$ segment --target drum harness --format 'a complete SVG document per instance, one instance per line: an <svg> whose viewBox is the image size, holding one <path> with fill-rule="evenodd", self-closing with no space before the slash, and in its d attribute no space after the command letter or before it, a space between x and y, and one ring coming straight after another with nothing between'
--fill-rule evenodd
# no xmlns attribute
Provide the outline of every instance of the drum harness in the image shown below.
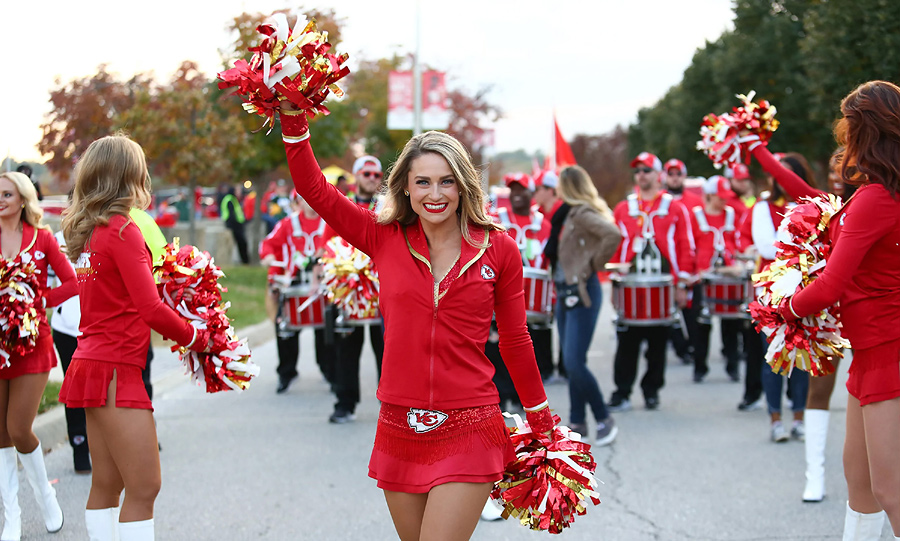
<svg viewBox="0 0 900 541"><path fill-rule="evenodd" d="M527 254L529 247L528 245L530 240L536 240L527 238L527 232L540 232L543 221L543 214L536 211L532 211L531 221L528 225L520 226L512 222L509 217L509 213L508 209L504 207L497 208L498 217L502 226L507 229L515 232L514 238L517 244L525 266L531 266L528 262ZM536 268L540 268L542 255L539 250Z"/></svg>
<svg viewBox="0 0 900 541"><path fill-rule="evenodd" d="M315 238L322 235L325 229L325 221L321 220L318 228L310 233L303 232L299 217L299 212L294 212L290 216L292 231L292 237L301 237L305 240L302 255L304 259L315 253ZM286 261L274 261L272 265L285 268L285 275L273 277L273 281L282 286L292 285L294 273L298 266L297 250L292 242L288 245L283 248L283 255L286 256ZM297 309L298 313L302 312L325 293L320 285L320 289L313 294ZM284 296L279 287L279 298L276 319L283 326L283 317ZM305 270L301 268L299 282L304 283L310 281ZM300 261L301 265L305 262Z"/></svg>
<svg viewBox="0 0 900 541"><path fill-rule="evenodd" d="M699 206L694 206L693 212L699 228L702 233L713 233L713 240L714 253L710 263L710 268L714 268L720 263L724 261L724 255L726 246L723 233L735 231L735 214L734 209L728 206L725 207L725 223L721 229L710 226L708 222L703 208Z"/></svg>
<svg viewBox="0 0 900 541"><path fill-rule="evenodd" d="M655 242L655 232L652 219L658 216L667 216L673 197L667 193L662 194L658 208L654 211L647 213L641 210L637 194L631 193L627 198L628 216L635 218L641 218L642 224L641 236L635 239L632 245L635 256L633 267L636 274L645 275L654 275L663 274L663 257Z"/></svg>

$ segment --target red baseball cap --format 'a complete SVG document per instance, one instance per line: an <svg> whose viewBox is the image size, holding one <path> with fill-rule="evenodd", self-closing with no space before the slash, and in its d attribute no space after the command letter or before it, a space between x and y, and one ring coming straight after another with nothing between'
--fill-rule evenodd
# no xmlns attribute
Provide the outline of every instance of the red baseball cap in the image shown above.
<svg viewBox="0 0 900 541"><path fill-rule="evenodd" d="M731 189L729 180L723 176L719 175L713 175L706 180L703 186L703 193L711 195L717 195L726 200L735 198L736 194Z"/></svg>
<svg viewBox="0 0 900 541"><path fill-rule="evenodd" d="M557 189L558 185L559 179L558 175L554 172L550 170L541 171L534 179L534 183L536 187L544 187Z"/></svg>
<svg viewBox="0 0 900 541"><path fill-rule="evenodd" d="M687 175L687 170L685 164L680 160L674 158L667 161L664 165L664 170L668 172L669 169L674 168L679 169L682 175Z"/></svg>
<svg viewBox="0 0 900 541"><path fill-rule="evenodd" d="M517 183L530 191L535 191L535 184L533 179L527 174L519 172L520 173L509 173L504 176L504 181L507 187L510 187L512 184Z"/></svg>
<svg viewBox="0 0 900 541"><path fill-rule="evenodd" d="M749 169L746 164L738 163L731 171L731 177L736 180L741 180L750 179Z"/></svg>
<svg viewBox="0 0 900 541"><path fill-rule="evenodd" d="M634 168L639 164L649 167L658 172L662 171L662 163L657 156L648 152L642 152L630 162L630 167Z"/></svg>

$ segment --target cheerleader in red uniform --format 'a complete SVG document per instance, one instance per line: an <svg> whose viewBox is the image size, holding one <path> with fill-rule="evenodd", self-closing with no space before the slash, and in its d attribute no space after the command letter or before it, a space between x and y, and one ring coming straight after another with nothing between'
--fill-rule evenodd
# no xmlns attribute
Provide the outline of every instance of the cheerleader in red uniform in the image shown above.
<svg viewBox="0 0 900 541"><path fill-rule="evenodd" d="M900 118L900 88L890 82L872 81L859 86L841 102L842 117L835 126L835 136L842 149L837 155L837 167L844 181L861 186L829 223L832 246L827 265L821 276L782 306L780 311L787 320L813 314L839 301L843 318L843 334L853 344L854 354L847 386L849 392L844 457L844 470L848 485L849 500L845 520L844 539L879 539L883 520L881 509L886 512L896 539L900 539L900 470L897 466L897 453L900 448L900 270Z"/></svg>
<svg viewBox="0 0 900 541"><path fill-rule="evenodd" d="M377 395L382 402L369 472L382 488L397 532L402 540L418 540L424 531L430 538L469 539L492 487L512 456L509 438L498 404L498 395L492 380L493 367L484 354L492 313L496 313L502 353L534 431L552 430L553 423L526 326L522 263L517 244L486 216L480 177L464 147L448 134L429 132L413 137L404 148L387 181L384 207L378 215L351 202L325 180L310 147L305 114L294 112L281 117L289 165L297 190L343 238L371 256L380 272L380 304L386 329L383 371Z"/></svg>
<svg viewBox="0 0 900 541"><path fill-rule="evenodd" d="M57 363L51 332L44 308L55 306L76 294L75 275L62 253L51 231L41 224L42 212L34 185L25 174L9 172L0 175L0 241L4 261L27 254L36 264L39 289L35 294L39 323L35 350L23 357L11 352L8 367L0 369L0 489L4 510L4 525L0 538L4 540L19 540L21 535L21 525L18 491L17 454L22 463L42 513L47 531L56 532L62 528L64 519L53 488L48 481L41 444L32 428L50 371ZM52 289L47 286L48 267L53 267L62 284Z"/></svg>
<svg viewBox="0 0 900 541"><path fill-rule="evenodd" d="M73 203L64 214L62 225L69 257L75 264L81 306L80 337L60 393L60 401L71 407L85 408L93 466L92 484L84 516L90 539L115 540L117 526L119 540L153 540L153 505L161 484L158 447L151 403L141 377L149 345L151 328L181 345L204 351L209 341L208 331L195 329L162 302L151 272L151 256L140 230L129 217L131 207L144 208L150 201L150 184L143 149L123 135L105 137L93 142L76 165ZM119 518L119 498L124 488L125 495Z"/></svg>

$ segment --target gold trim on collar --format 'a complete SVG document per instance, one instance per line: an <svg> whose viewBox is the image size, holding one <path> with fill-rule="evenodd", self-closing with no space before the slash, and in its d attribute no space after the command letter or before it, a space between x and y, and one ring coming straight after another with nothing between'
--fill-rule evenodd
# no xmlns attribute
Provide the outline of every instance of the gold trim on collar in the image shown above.
<svg viewBox="0 0 900 541"><path fill-rule="evenodd" d="M433 273L430 261L417 251L413 248L408 238L407 231L404 227L404 236L408 249L413 257L421 261L428 267L429 271Z"/></svg>
<svg viewBox="0 0 900 541"><path fill-rule="evenodd" d="M37 238L38 234L38 229L34 227L33 232L33 237L31 241L28 245L28 246L21 250L19 253L23 253L29 251L36 243Z"/></svg>
<svg viewBox="0 0 900 541"><path fill-rule="evenodd" d="M486 251L486 247L482 247L475 256L462 267L457 278L461 277L463 273L477 261ZM485 240L489 240L489 236L490 232L486 229L484 231L485 236ZM465 240L462 241L465 242Z"/></svg>

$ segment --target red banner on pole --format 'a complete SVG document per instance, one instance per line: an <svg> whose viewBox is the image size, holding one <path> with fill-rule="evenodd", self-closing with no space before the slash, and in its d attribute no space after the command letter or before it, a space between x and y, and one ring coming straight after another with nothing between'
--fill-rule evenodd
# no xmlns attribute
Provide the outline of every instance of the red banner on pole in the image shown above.
<svg viewBox="0 0 900 541"><path fill-rule="evenodd" d="M393 71L389 73L388 90L388 110L387 127L391 130L413 130L413 98L414 94L413 75L412 71ZM448 107L444 73L437 71L422 71L422 128L442 130L449 126L450 112Z"/></svg>

